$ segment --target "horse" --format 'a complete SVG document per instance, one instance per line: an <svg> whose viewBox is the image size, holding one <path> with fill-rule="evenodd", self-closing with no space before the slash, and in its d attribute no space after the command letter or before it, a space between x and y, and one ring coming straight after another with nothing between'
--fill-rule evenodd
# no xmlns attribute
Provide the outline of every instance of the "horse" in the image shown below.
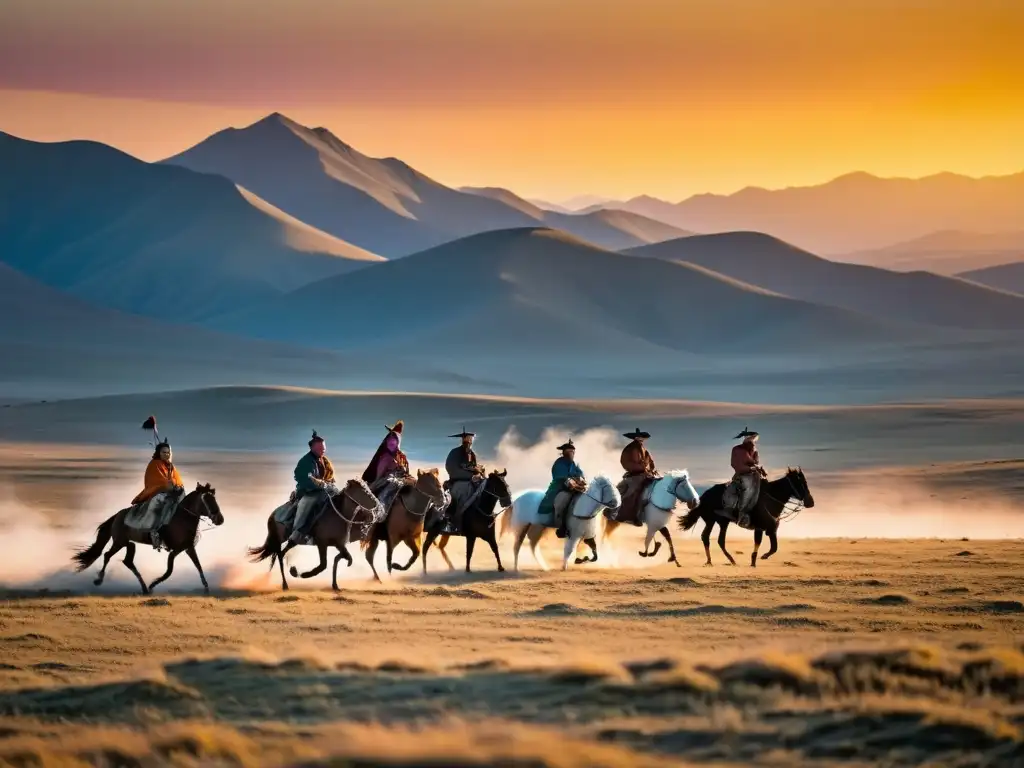
<svg viewBox="0 0 1024 768"><path fill-rule="evenodd" d="M395 497L384 521L376 525L362 544L376 581L381 582L374 565L374 557L378 546L383 541L386 547L386 559L389 574L394 569L407 572L420 555L420 542L428 512L432 509L443 510L449 500L439 478L439 472L437 468L427 471L418 470L415 483L402 488ZM404 542L413 553L405 565L392 564L393 548L400 542Z"/></svg>
<svg viewBox="0 0 1024 768"><path fill-rule="evenodd" d="M496 559L499 573L505 571L500 559L495 532L496 518L507 508L512 506L511 494L506 480L507 470L498 471L494 470L486 478L482 492L472 505L462 513L462 532L452 534L442 534L446 516L440 515L428 525L426 540L423 546L423 572L427 571L427 553L435 540L440 537L439 547L450 569L454 567L444 551L447 542L452 535L460 535L466 537L466 572L471 573L471 560L476 539L482 539L488 543ZM502 507L494 511L499 501Z"/></svg>
<svg viewBox="0 0 1024 768"><path fill-rule="evenodd" d="M319 566L300 574L294 566L290 569L291 576L306 579L319 574L327 568L327 548L333 546L340 552L334 559L332 574L332 589L337 590L337 566L344 557L350 567L354 560L346 548L354 525L371 525L383 515L379 502L362 479L350 479L342 489L328 495L320 509L311 513L318 516L310 534L319 552ZM248 554L251 562L260 562L269 558L271 570L276 560L280 569L283 590L289 590L284 568L284 557L296 544L290 541L285 544L286 529L271 512L267 523L268 533L263 546L248 549ZM340 505L335 502L340 497Z"/></svg>
<svg viewBox="0 0 1024 768"><path fill-rule="evenodd" d="M143 594L149 594L153 588L172 576L174 559L182 551L186 552L198 571L205 593L209 595L209 587L195 548L200 520L205 517L216 526L223 525L224 517L215 498L215 489L208 484L197 484L196 489L188 494L178 503L167 524L159 529L162 542L169 551L166 572L147 586L134 564L137 543L151 544L151 535L149 531L139 531L128 527L124 522L131 507L121 510L98 526L94 543L88 547L80 550L71 558L76 564L76 570L80 572L92 565L100 556L108 542L112 540L112 545L105 555L102 567L93 583L97 587L103 583L107 566L113 555L123 548L127 551L122 563L138 578Z"/></svg>
<svg viewBox="0 0 1024 768"><path fill-rule="evenodd" d="M569 560L582 540L592 549L593 557L575 558L575 564L596 562L598 558L596 538L600 532L601 512L609 508L617 508L621 503L621 497L615 485L606 477L596 476L566 511L568 535L564 546L562 570L567 570ZM525 540L529 536L531 552L542 569L547 570L547 565L537 547L542 537L550 528L542 523L538 515L539 508L546 491L529 490L517 495L512 505L511 513L505 515L502 521L502 536L511 529L514 533L514 569L518 571L519 552Z"/></svg>
<svg viewBox="0 0 1024 768"><path fill-rule="evenodd" d="M668 562L675 563L677 567L682 567L676 555L668 524L674 513L676 502L683 502L690 511L696 508L699 502L697 492L690 482L687 469L669 471L654 482L651 490L650 499L644 507L642 512L646 527L646 533L644 550L637 553L642 557L655 557L660 550L661 542L654 542L654 551L649 550L656 533L661 533L668 545L670 555ZM623 523L609 518L605 531L605 539ZM605 514L610 517L611 513L606 510Z"/></svg>
<svg viewBox="0 0 1024 768"><path fill-rule="evenodd" d="M787 468L787 473L781 478L770 482L762 481L757 502L749 514L754 532L754 545L750 565L756 567L758 549L762 541L763 533L767 532L771 549L760 558L766 560L778 551L777 532L786 505L794 498L805 507L812 508L815 503L802 469ZM711 531L717 522L721 528L717 542L732 566L737 564L725 547L726 533L731 520L722 514L724 492L728 484L718 484L701 494L699 505L687 514L680 522L681 530L688 531L700 520L705 520L705 527L701 535L707 560L705 567L711 566L710 543Z"/></svg>

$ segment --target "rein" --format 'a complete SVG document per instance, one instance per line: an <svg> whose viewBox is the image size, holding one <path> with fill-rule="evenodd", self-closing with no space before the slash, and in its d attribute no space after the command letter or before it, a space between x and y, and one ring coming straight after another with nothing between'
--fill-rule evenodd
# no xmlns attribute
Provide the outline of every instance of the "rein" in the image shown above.
<svg viewBox="0 0 1024 768"><path fill-rule="evenodd" d="M330 505L331 509L346 523L350 525L365 525L377 522L377 518L383 516L383 507L378 503L374 509L362 506L348 493L348 489L344 488L337 495L341 495L351 501L356 510L355 514L352 519L346 518L334 503L332 494L328 493L326 503ZM371 516L371 521L359 521L358 516L360 511L367 511Z"/></svg>
<svg viewBox="0 0 1024 768"><path fill-rule="evenodd" d="M780 511L779 515L773 517L780 522L787 521L797 516L805 507L804 502L788 473L784 478L788 483L790 487L791 493L785 500L781 500L774 497L762 487L761 493L780 506ZM766 487L771 483L765 483ZM792 507L788 506L792 503ZM795 502L792 500L796 498Z"/></svg>
<svg viewBox="0 0 1024 768"><path fill-rule="evenodd" d="M421 513L410 509L406 504L405 508L408 513L413 516L422 518L426 516L430 509L435 507L439 508L443 507L443 497L439 500L434 499L431 495L413 485L408 487L428 500Z"/></svg>
<svg viewBox="0 0 1024 768"><path fill-rule="evenodd" d="M195 511L185 504L184 499L177 505L176 510L181 509L196 519L197 523L197 527L193 547L200 539L202 533L213 529L217 527L212 520L213 514L210 508L206 497L209 493L204 491L199 494L199 499L205 509L205 516L211 522L205 527L200 529L199 524L202 520L204 516L202 513Z"/></svg>

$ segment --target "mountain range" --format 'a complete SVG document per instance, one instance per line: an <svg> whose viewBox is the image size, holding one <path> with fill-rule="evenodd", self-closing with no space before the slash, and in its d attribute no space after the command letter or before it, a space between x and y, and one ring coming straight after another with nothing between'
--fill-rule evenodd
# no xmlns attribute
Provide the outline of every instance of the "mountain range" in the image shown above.
<svg viewBox="0 0 1024 768"><path fill-rule="evenodd" d="M840 255L836 259L845 262L869 265L902 271L923 270L940 274L953 275L965 271L978 270L1017 261L1024 260L1024 231L985 233L944 230L923 237L877 249Z"/></svg>
<svg viewBox="0 0 1024 768"><path fill-rule="evenodd" d="M685 230L706 233L759 230L818 254L835 255L882 248L949 229L987 233L1019 232L1024 218L1024 172L1011 175L976 178L944 173L918 179L882 178L858 171L819 185L772 190L750 187L730 195L700 194L674 204L648 196L601 203L599 208L618 208L662 221ZM589 213L597 208L582 209Z"/></svg>
<svg viewBox="0 0 1024 768"><path fill-rule="evenodd" d="M835 262L758 231L697 235L627 211L603 209L575 215L548 211L500 187L451 190L394 159L368 159L322 129L306 129L277 114L244 129L223 131L172 161L149 164L93 142L36 143L0 133L0 341L6 364L0 390L89 387L160 389L237 383L477 391L548 394L555 385L568 396L584 390L595 398L686 385L709 391L756 381L783 394L825 382L885 388L913 380L956 381L957 391L975 391L979 377L1006 392L1017 386L1012 364L1024 335L1024 299L1017 265L945 275ZM1010 232L988 238L947 235L907 247L955 247L959 241L1000 248L1017 242ZM389 240L395 258L387 258L338 233ZM408 254L400 249L433 238L442 241Z"/></svg>
<svg viewBox="0 0 1024 768"><path fill-rule="evenodd" d="M342 241L289 216L223 177L195 173L179 167L148 164L107 146L93 142L37 143L0 133L0 240L4 245L2 261L49 285L110 308L180 321L197 319L230 306L242 306L382 259L378 256Z"/></svg>
<svg viewBox="0 0 1024 768"><path fill-rule="evenodd" d="M323 128L307 128L277 112L245 128L222 130L164 163L226 177L308 224L385 257L396 258L475 233L497 229L543 225L559 228L607 248L625 248L686 235L686 231L638 214L602 211L574 214L547 211L502 189L486 189L467 191L447 187L396 158L375 159L364 155Z"/></svg>

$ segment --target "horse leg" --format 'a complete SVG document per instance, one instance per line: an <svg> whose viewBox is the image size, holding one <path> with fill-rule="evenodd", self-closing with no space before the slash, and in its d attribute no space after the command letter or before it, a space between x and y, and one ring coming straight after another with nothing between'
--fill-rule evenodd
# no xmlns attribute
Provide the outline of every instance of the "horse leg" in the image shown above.
<svg viewBox="0 0 1024 768"><path fill-rule="evenodd" d="M338 547L338 554L334 556L334 566L331 570L331 587L336 593L338 590L338 564L347 553L342 551L341 547Z"/></svg>
<svg viewBox="0 0 1024 768"><path fill-rule="evenodd" d="M413 553L405 565L395 564L394 569L401 571L408 571L420 555L420 535L410 536L403 540Z"/></svg>
<svg viewBox="0 0 1024 768"><path fill-rule="evenodd" d="M731 565L736 565L736 562L725 546L727 530L729 525L729 521L722 521L720 524L720 531L718 541L720 548L728 559Z"/></svg>
<svg viewBox="0 0 1024 768"><path fill-rule="evenodd" d="M389 574L391 574L393 569L393 564L392 562L394 549L394 545L389 532L385 540L386 552L386 563Z"/></svg>
<svg viewBox="0 0 1024 768"><path fill-rule="evenodd" d="M199 574L204 590L204 594L209 594L209 587L197 553L193 545L186 549L187 554L191 560Z"/></svg>
<svg viewBox="0 0 1024 768"><path fill-rule="evenodd" d="M581 539L579 534L570 530L565 542L563 553L563 559L562 570L565 571L568 569L569 560L575 553Z"/></svg>
<svg viewBox="0 0 1024 768"><path fill-rule="evenodd" d="M438 546L439 550L450 570L455 570L455 566L446 552L446 547L450 539L450 535L445 535L441 537Z"/></svg>
<svg viewBox="0 0 1024 768"><path fill-rule="evenodd" d="M172 551L168 554L167 563L167 568L164 574L153 581L149 586L149 591L152 592L157 585L167 580L171 576L173 569L174 561L179 551Z"/></svg>
<svg viewBox="0 0 1024 768"><path fill-rule="evenodd" d="M762 560L766 560L778 551L777 528L776 529L767 531L770 544L770 550L761 557Z"/></svg>
<svg viewBox="0 0 1024 768"><path fill-rule="evenodd" d="M526 538L530 528L530 525L524 525L516 534L516 535L513 547L514 555L514 569L517 573L519 569L518 563L520 550Z"/></svg>
<svg viewBox="0 0 1024 768"><path fill-rule="evenodd" d="M110 560L120 549L124 547L127 542L119 537L115 537L110 549L104 555L104 560L100 570L96 578L93 582L95 586L101 586L105 577L105 572Z"/></svg>
<svg viewBox="0 0 1024 768"><path fill-rule="evenodd" d="M427 572L427 552L437 537L436 531L428 531L423 545L422 554L422 563L424 576Z"/></svg>
<svg viewBox="0 0 1024 768"><path fill-rule="evenodd" d="M496 559L497 565L498 572L504 572L505 570L501 562L499 550L493 527L490 531L490 536L485 538L490 547Z"/></svg>
<svg viewBox="0 0 1024 768"><path fill-rule="evenodd" d="M375 582L382 583L376 571L374 561L379 542L377 538L372 539L367 548L365 557L371 568Z"/></svg>
<svg viewBox="0 0 1024 768"><path fill-rule="evenodd" d="M715 524L714 518L705 520L705 527L701 535L702 542L705 550L706 558L705 567L710 567L713 565L710 552L710 541L711 533Z"/></svg>
<svg viewBox="0 0 1024 768"><path fill-rule="evenodd" d="M650 527L648 527L646 533L644 545L644 550L638 553L642 557L655 557L660 550L661 542L655 542L655 547L653 552L650 551L650 546L657 531Z"/></svg>
<svg viewBox="0 0 1024 768"><path fill-rule="evenodd" d="M471 535L466 535L466 573L471 573L471 560L474 548L476 537Z"/></svg>
<svg viewBox="0 0 1024 768"><path fill-rule="evenodd" d="M677 558L674 548L674 546L668 526L664 526L659 531L665 539L667 543L670 552L670 556L667 562L674 563L678 566L676 567L681 567L681 565Z"/></svg>
<svg viewBox="0 0 1024 768"><path fill-rule="evenodd" d="M538 547L539 543L543 536L546 529L540 526L531 526L528 530L528 536L530 544L531 553L536 561L543 571L549 570L547 563Z"/></svg>
<svg viewBox="0 0 1024 768"><path fill-rule="evenodd" d="M312 569L300 574L295 566L290 567L290 572L293 577L299 577L305 579L310 578L326 570L327 566L326 557L327 559L326 546L318 543L317 546L320 560L318 565Z"/></svg>
<svg viewBox="0 0 1024 768"><path fill-rule="evenodd" d="M285 573L285 555L295 546L294 542L288 541L282 550L279 545L278 562L282 580L282 589L286 591L289 589Z"/></svg>
<svg viewBox="0 0 1024 768"><path fill-rule="evenodd" d="M143 594L148 594L149 590L141 575L134 564L134 558L136 551L136 546L134 542L128 541L125 547L126 553L122 563L135 575L140 584Z"/></svg>
<svg viewBox="0 0 1024 768"><path fill-rule="evenodd" d="M763 537L763 533L762 529L758 528L754 532L754 542L753 551L751 555L750 562L751 567L756 567L756 565L758 550L762 542Z"/></svg>
<svg viewBox="0 0 1024 768"><path fill-rule="evenodd" d="M581 541L589 546L592 552L592 557L576 557L575 564L582 564L592 562L597 562L598 559L596 538L586 538Z"/></svg>

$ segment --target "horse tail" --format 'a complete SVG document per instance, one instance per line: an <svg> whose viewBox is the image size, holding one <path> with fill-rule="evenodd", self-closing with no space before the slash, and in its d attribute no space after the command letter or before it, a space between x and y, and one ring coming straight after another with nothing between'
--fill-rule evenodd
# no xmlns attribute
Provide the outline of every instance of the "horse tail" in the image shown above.
<svg viewBox="0 0 1024 768"><path fill-rule="evenodd" d="M500 527L498 535L498 539L502 538L512 529L512 520L514 512L514 502L512 506L504 508L500 514L501 518Z"/></svg>
<svg viewBox="0 0 1024 768"><path fill-rule="evenodd" d="M684 531L688 531L693 528L702 517L702 512L701 505L699 505L693 509L680 519L680 528Z"/></svg>
<svg viewBox="0 0 1024 768"><path fill-rule="evenodd" d="M117 515L115 514L99 525L96 532L96 539L92 545L86 548L80 550L71 558L77 564L76 571L82 571L89 567L99 558L110 539L112 534L112 528Z"/></svg>
<svg viewBox="0 0 1024 768"><path fill-rule="evenodd" d="M258 563L270 558L272 568L279 553L279 543L277 539L276 522L272 514L268 519L268 534L263 546L246 549L251 563Z"/></svg>

